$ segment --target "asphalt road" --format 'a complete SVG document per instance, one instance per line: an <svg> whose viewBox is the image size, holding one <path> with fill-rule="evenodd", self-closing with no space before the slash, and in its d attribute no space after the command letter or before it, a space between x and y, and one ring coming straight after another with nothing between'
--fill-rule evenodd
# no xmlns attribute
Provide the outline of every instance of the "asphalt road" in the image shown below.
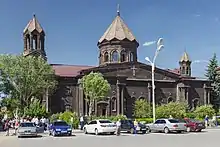
<svg viewBox="0 0 220 147"><path fill-rule="evenodd" d="M45 134L41 137L37 138L19 138L11 136L10 137L0 136L0 146L3 147L41 147L45 146L56 147L66 147L70 146L81 147L120 147L118 146L125 147L147 147L145 146L156 147L187 147L185 146L195 147L199 146L200 147L214 146L218 146L218 141L220 134L220 129L210 129L210 130L199 133L172 134L154 133L142 135L123 134L120 136L102 135L98 136L92 135L85 135L82 133L75 133L76 136L68 137L52 137Z"/></svg>

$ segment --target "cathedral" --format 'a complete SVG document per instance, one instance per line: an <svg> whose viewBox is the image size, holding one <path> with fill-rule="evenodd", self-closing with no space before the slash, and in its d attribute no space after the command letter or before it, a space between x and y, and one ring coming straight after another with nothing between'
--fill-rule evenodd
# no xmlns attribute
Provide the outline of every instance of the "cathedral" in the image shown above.
<svg viewBox="0 0 220 147"><path fill-rule="evenodd" d="M88 115L88 104L85 100L85 96L81 84L80 80L84 75L88 74L92 71L102 73L111 85L111 89L107 97L100 101L96 101L93 111L93 115L102 116L109 116L122 114L132 118L133 114L135 100L142 99L152 103L152 95L151 66L138 61L137 52L139 44L135 37L130 30L121 17L119 11L118 11L115 18L103 35L98 41L97 46L99 50L99 65L95 66L96 67L87 65L83 66L56 64L51 64L51 65L55 72L58 83L57 88L54 93L45 96L45 100L47 101L48 110L53 113L62 112L66 110L70 110L79 114ZM211 100L210 97L210 91L211 89L209 80L202 80L191 76L191 61L188 54L185 51L179 61L179 68L174 70L155 68L155 98L156 104L165 104L174 101L183 102L187 102L192 109L193 109L200 105L209 104ZM45 48L45 33L35 15L34 15L25 28L23 32L24 46L23 56L27 56L31 55L36 56L40 56L47 60Z"/></svg>

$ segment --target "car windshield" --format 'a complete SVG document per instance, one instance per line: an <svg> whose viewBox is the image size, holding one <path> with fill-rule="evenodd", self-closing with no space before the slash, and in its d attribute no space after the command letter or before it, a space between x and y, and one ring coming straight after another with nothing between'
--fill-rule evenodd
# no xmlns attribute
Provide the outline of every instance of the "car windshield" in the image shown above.
<svg viewBox="0 0 220 147"><path fill-rule="evenodd" d="M100 123L113 123L111 121L107 120L99 120Z"/></svg>
<svg viewBox="0 0 220 147"><path fill-rule="evenodd" d="M34 123L22 123L21 122L20 127L34 127L35 126Z"/></svg>
<svg viewBox="0 0 220 147"><path fill-rule="evenodd" d="M169 119L168 121L171 123L179 123L181 121L174 119Z"/></svg>
<svg viewBox="0 0 220 147"><path fill-rule="evenodd" d="M68 124L66 122L62 121L60 122L54 122L54 126L68 126Z"/></svg>

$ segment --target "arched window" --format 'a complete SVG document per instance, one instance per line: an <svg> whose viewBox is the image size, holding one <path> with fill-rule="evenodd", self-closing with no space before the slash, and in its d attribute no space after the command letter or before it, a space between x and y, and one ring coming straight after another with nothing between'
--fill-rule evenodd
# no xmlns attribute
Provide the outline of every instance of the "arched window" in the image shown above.
<svg viewBox="0 0 220 147"><path fill-rule="evenodd" d="M112 61L114 62L118 62L119 60L119 56L117 51L113 51L112 54Z"/></svg>
<svg viewBox="0 0 220 147"><path fill-rule="evenodd" d="M173 102L173 98L172 97L168 97L167 102L168 103Z"/></svg>
<svg viewBox="0 0 220 147"><path fill-rule="evenodd" d="M186 73L188 76L189 72L189 67L187 67L186 69Z"/></svg>
<svg viewBox="0 0 220 147"><path fill-rule="evenodd" d="M124 51L122 51L120 56L121 60L121 62L125 62L126 60L126 52Z"/></svg>
<svg viewBox="0 0 220 147"><path fill-rule="evenodd" d="M113 97L111 101L111 103L112 111L116 111L116 108L117 102L115 97Z"/></svg>
<svg viewBox="0 0 220 147"><path fill-rule="evenodd" d="M133 62L134 60L134 55L131 51L130 56L130 61Z"/></svg>
<svg viewBox="0 0 220 147"><path fill-rule="evenodd" d="M104 62L108 62L109 61L109 57L108 52L105 52L104 55Z"/></svg>
<svg viewBox="0 0 220 147"><path fill-rule="evenodd" d="M185 67L182 67L182 74L185 74Z"/></svg>

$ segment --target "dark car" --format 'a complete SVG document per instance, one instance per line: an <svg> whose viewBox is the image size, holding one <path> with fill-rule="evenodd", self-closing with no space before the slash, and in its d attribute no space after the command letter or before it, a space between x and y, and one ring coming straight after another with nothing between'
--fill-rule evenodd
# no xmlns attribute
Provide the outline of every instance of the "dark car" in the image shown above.
<svg viewBox="0 0 220 147"><path fill-rule="evenodd" d="M66 135L71 136L72 134L72 129L70 125L69 125L64 121L55 121L50 125L49 130L49 135L57 136Z"/></svg>
<svg viewBox="0 0 220 147"><path fill-rule="evenodd" d="M121 120L121 131L126 131L133 134L134 132L134 124L132 120ZM148 129L145 127L147 126L141 123L138 123L138 127L136 129L138 134L139 133L146 134L146 133Z"/></svg>
<svg viewBox="0 0 220 147"><path fill-rule="evenodd" d="M205 123L198 120L186 118L184 118L185 123L186 121L187 132L201 132L203 128L204 130L205 128Z"/></svg>

